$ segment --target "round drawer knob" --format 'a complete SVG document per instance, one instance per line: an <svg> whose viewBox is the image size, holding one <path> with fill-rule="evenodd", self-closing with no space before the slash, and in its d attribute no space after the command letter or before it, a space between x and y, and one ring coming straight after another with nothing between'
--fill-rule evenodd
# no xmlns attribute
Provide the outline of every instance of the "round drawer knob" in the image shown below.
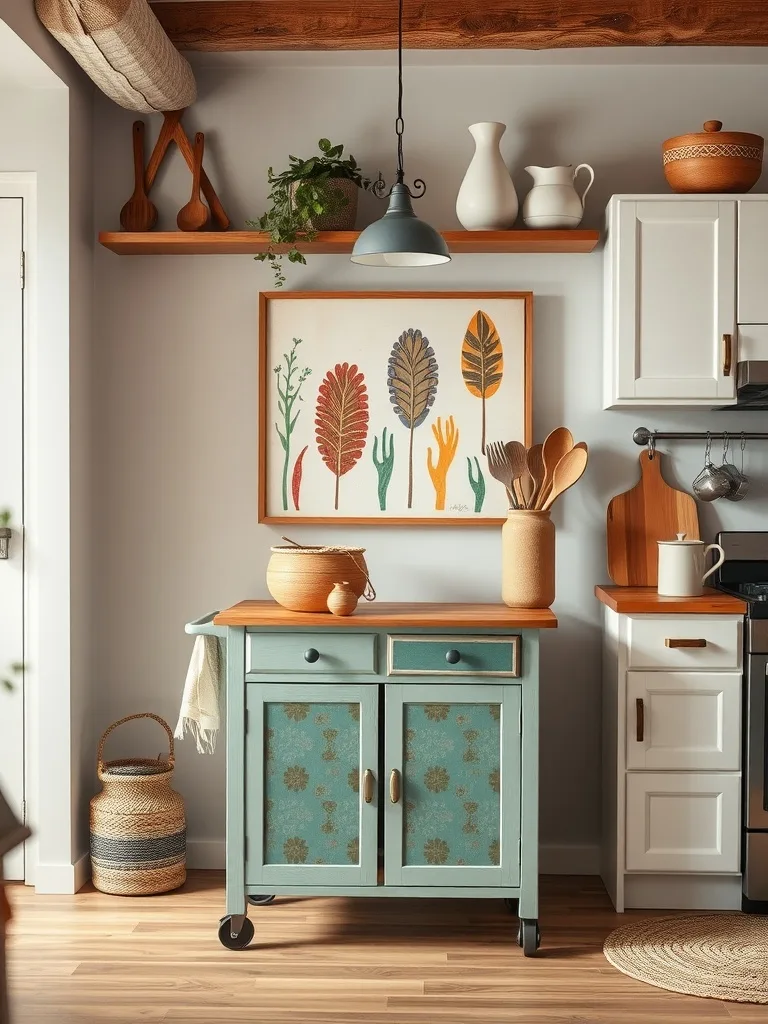
<svg viewBox="0 0 768 1024"><path fill-rule="evenodd" d="M314 663L318 661L320 657L319 651L313 648L310 648L304 652L304 658L306 662L310 663Z"/></svg>
<svg viewBox="0 0 768 1024"><path fill-rule="evenodd" d="M461 656L459 650L452 649L447 651L446 655L446 659L447 663L455 665L461 660Z"/></svg>

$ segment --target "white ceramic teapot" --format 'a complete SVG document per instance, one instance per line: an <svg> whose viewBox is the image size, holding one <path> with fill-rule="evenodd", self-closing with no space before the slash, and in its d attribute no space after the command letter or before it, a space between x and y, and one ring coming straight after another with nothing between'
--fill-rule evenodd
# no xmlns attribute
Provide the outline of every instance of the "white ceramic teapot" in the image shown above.
<svg viewBox="0 0 768 1024"><path fill-rule="evenodd" d="M687 540L685 533L678 533L676 540L658 542L659 551L658 572L658 593L663 596L678 597L695 597L703 594L703 583L724 562L725 556L723 548L715 543L707 545L701 540ZM710 569L705 571L705 556L712 550L718 551L720 556Z"/></svg>
<svg viewBox="0 0 768 1024"><path fill-rule="evenodd" d="M528 228L552 229L577 227L582 219L584 211L584 200L594 181L594 171L589 164L579 164L574 171L571 165L550 168L531 166L524 168L534 179L534 186L525 198L523 206L523 219ZM580 197L577 193L574 182L581 169L589 171L590 180Z"/></svg>

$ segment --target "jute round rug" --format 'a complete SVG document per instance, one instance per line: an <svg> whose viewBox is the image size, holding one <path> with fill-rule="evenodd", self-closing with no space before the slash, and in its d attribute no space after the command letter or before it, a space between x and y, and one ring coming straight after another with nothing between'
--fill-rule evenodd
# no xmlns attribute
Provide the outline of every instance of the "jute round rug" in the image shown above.
<svg viewBox="0 0 768 1024"><path fill-rule="evenodd" d="M719 913L678 917L647 919L625 925L610 934L604 944L604 955L613 966L631 977L654 986L676 992L715 999L768 1005L768 917L737 914Z"/></svg>

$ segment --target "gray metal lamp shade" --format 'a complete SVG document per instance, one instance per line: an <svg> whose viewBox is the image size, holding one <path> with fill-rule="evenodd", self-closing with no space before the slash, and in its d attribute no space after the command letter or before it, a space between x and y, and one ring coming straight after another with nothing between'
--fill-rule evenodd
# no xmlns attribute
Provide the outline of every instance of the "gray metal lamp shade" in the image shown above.
<svg viewBox="0 0 768 1024"><path fill-rule="evenodd" d="M436 265L448 262L451 258L446 242L438 232L415 215L407 187L402 183L396 183L392 188L388 210L385 215L362 231L353 247L351 262L372 266L409 267Z"/></svg>

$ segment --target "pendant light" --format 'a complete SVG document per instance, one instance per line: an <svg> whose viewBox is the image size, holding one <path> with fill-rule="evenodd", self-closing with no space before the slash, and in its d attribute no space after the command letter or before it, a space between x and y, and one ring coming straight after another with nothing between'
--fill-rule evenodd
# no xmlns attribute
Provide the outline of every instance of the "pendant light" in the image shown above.
<svg viewBox="0 0 768 1024"><path fill-rule="evenodd" d="M381 177L371 188L379 198L389 198L388 210L382 218L370 225L360 233L352 251L351 262L371 266L418 267L447 263L451 258L448 248L440 233L414 215L411 199L423 197L427 184L421 179L414 179L414 192L404 183L403 152L403 0L399 0L398 23L398 109L395 127L397 137L398 155L396 181L388 193L384 194L385 184Z"/></svg>

